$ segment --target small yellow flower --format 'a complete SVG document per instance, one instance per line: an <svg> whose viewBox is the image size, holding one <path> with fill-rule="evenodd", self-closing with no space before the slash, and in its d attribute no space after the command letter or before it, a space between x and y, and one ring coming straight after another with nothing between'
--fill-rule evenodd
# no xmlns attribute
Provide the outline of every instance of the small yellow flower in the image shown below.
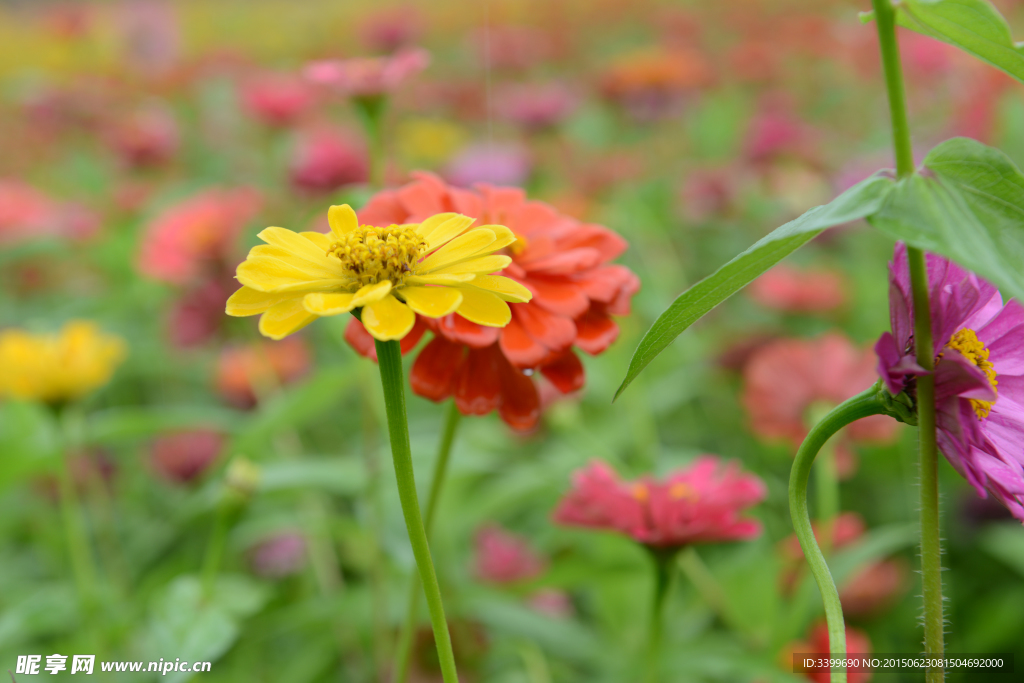
<svg viewBox="0 0 1024 683"><path fill-rule="evenodd" d="M0 332L0 397L45 401L53 403L75 399L107 383L126 354L126 344L120 337L103 334L94 323L87 321L71 321L64 326L59 334L37 335L18 329L10 329Z"/></svg>
<svg viewBox="0 0 1024 683"><path fill-rule="evenodd" d="M236 279L243 285L227 302L226 313L235 317L262 314L258 329L267 337L281 340L319 317L344 314L360 307L362 324L378 341L401 340L413 327L417 314L436 319L454 312L477 324L503 328L512 318L507 302L525 302L531 299L530 291L511 279L493 275L512 262L509 256L494 253L512 244L517 238L506 226L488 225L470 229L475 219L454 213L437 214L418 224L379 226L360 225L355 213L349 205L332 206L327 213L332 233L296 232L277 227L266 228L259 235L267 244L254 247L237 270Z"/></svg>

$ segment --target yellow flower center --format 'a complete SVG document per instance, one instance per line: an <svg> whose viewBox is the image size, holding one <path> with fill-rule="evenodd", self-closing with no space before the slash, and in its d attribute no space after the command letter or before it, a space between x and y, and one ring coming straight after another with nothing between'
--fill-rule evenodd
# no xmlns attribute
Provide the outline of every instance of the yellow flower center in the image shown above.
<svg viewBox="0 0 1024 683"><path fill-rule="evenodd" d="M697 492L694 487L687 483L683 482L675 482L669 489L669 495L671 499L676 500L687 499L696 500L697 496Z"/></svg>
<svg viewBox="0 0 1024 683"><path fill-rule="evenodd" d="M985 373L995 393L997 391L997 374L993 364L988 360L990 352L978 338L973 330L966 328L953 334L946 346L961 353ZM989 401L973 399L969 399L974 410L979 419L983 419L988 416L995 401Z"/></svg>
<svg viewBox="0 0 1024 683"><path fill-rule="evenodd" d="M526 250L528 246L528 242L525 236L517 234L517 240L507 247L513 256L518 256Z"/></svg>
<svg viewBox="0 0 1024 683"><path fill-rule="evenodd" d="M393 286L400 286L426 251L427 243L416 231L416 226L393 225L384 227L362 225L348 233L341 239L332 243L326 253L339 259L347 274L362 286L376 284L386 280L392 282Z"/></svg>
<svg viewBox="0 0 1024 683"><path fill-rule="evenodd" d="M642 503L646 502L649 497L649 492L645 484L637 483L633 485L631 493L636 500Z"/></svg>

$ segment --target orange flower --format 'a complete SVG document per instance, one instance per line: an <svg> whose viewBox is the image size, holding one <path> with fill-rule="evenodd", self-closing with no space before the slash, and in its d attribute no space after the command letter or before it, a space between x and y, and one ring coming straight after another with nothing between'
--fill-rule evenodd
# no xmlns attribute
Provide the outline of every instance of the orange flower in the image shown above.
<svg viewBox="0 0 1024 683"><path fill-rule="evenodd" d="M260 394L279 386L296 380L308 371L310 364L310 353L304 342L296 337L290 337L274 343L261 342L242 347L227 348L221 352L217 365L215 382L218 393L228 402L241 408L249 408L255 405Z"/></svg>
<svg viewBox="0 0 1024 683"><path fill-rule="evenodd" d="M632 296L639 290L639 279L626 267L609 263L625 251L627 242L604 226L583 223L561 213L545 203L527 200L522 189L477 185L474 190L450 187L434 175L419 173L414 181L400 188L378 193L359 214L360 220L384 224L414 222L438 212L453 211L477 218L477 225L498 222L510 228L519 239L509 252L513 262L500 273L525 286L534 295L530 303L511 303L512 321L504 328L483 327L454 314L435 320L421 319L419 335L429 327L435 334L413 364L410 380L414 393L438 402L453 395L462 414L486 414L495 410L515 430L529 430L537 424L540 412L539 396L530 375L539 370L562 394L578 390L584 385L584 369L573 347L593 355L601 353L617 338L619 330L611 315L628 315ZM351 321L345 337L363 355L371 356L372 341L358 323Z"/></svg>

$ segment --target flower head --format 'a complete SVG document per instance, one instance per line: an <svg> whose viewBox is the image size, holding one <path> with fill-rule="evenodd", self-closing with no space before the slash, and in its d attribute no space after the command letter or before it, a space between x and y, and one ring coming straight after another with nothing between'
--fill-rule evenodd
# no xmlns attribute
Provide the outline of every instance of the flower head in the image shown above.
<svg viewBox="0 0 1024 683"><path fill-rule="evenodd" d="M159 166L171 160L179 149L180 137L177 122L169 110L161 106L149 105L134 112L114 124L109 133L109 145L127 167L139 168Z"/></svg>
<svg viewBox="0 0 1024 683"><path fill-rule="evenodd" d="M468 187L476 183L490 183L498 185L522 186L531 172L531 162L528 151L523 147L514 143L496 144L484 143L469 146L457 154L446 167L444 175L452 184L462 187Z"/></svg>
<svg viewBox="0 0 1024 683"><path fill-rule="evenodd" d="M1024 520L1024 417L1024 307L1014 299L1005 304L994 286L939 255L926 255L933 346L935 389L939 449L983 498L990 492L1018 518ZM890 269L890 308L891 332L884 332L875 347L878 358L878 371L891 393L915 392L916 378L925 372L915 361L913 337L913 303L906 246L898 242Z"/></svg>
<svg viewBox="0 0 1024 683"><path fill-rule="evenodd" d="M497 109L500 116L531 130L543 129L559 124L572 114L578 104L578 100L571 90L562 83L550 82L546 83L511 84L500 90L497 97L498 104Z"/></svg>
<svg viewBox="0 0 1024 683"><path fill-rule="evenodd" d="M429 65L430 55L426 50L415 48L404 48L390 56L354 58L343 60L326 60L311 62L304 68L304 75L308 81L329 87L349 97L372 97L384 95L396 90L403 82L422 71Z"/></svg>
<svg viewBox="0 0 1024 683"><path fill-rule="evenodd" d="M610 263L626 249L627 243L612 230L563 215L546 203L528 200L522 189L481 185L472 190L450 187L433 175L418 174L415 181L398 189L378 193L360 213L365 222L416 222L438 211L457 211L475 218L478 225L495 222L508 226L519 239L507 248L509 261L501 273L533 293L529 303L511 303L512 319L504 329L486 328L458 314L425 321L435 335L419 354L409 377L413 392L437 402L452 396L462 414L484 415L495 410L512 428L523 431L535 428L540 416L540 400L531 373L538 370L564 395L584 386L584 368L572 347L593 355L601 353L618 337L618 327L610 316L628 314L632 297L639 289L639 280L628 268ZM372 341L354 320L345 336L364 356L372 352Z"/></svg>
<svg viewBox="0 0 1024 683"><path fill-rule="evenodd" d="M701 456L689 467L672 473L663 482L646 477L634 482L623 482L610 467L598 461L574 474L573 488L560 502L554 514L555 521L561 524L614 531L625 534L644 545L661 548L679 547L690 544L753 539L761 533L760 522L741 517L745 509L763 500L767 493L765 485L756 476L742 473L736 465L722 463L716 456Z"/></svg>
<svg viewBox="0 0 1024 683"><path fill-rule="evenodd" d="M711 77L710 68L702 56L694 52L662 49L631 53L619 57L606 69L600 86L605 97L619 104L637 121L647 121L665 118L677 112L679 105L688 92L706 85Z"/></svg>
<svg viewBox="0 0 1024 683"><path fill-rule="evenodd" d="M119 337L102 333L94 323L87 321L72 321L64 325L58 334L34 334L16 328L0 331L0 397L4 397L58 403L78 398L106 384L127 353L125 341Z"/></svg>
<svg viewBox="0 0 1024 683"><path fill-rule="evenodd" d="M306 561L307 553L307 545L304 537L300 532L290 531L275 534L263 539L250 548L247 552L250 566L253 572L262 578L275 579L281 578L298 573L303 567Z"/></svg>
<svg viewBox="0 0 1024 683"><path fill-rule="evenodd" d="M224 444L224 437L219 433L206 428L159 436L152 445L151 456L151 465L160 476L172 483L179 484L189 484L202 476L217 458Z"/></svg>
<svg viewBox="0 0 1024 683"><path fill-rule="evenodd" d="M64 237L77 240L91 237L99 226L99 218L85 207L70 203L64 204L32 186L17 180L0 180L0 244L19 242L50 237Z"/></svg>
<svg viewBox="0 0 1024 683"><path fill-rule="evenodd" d="M365 149L352 137L341 131L320 127L303 132L297 139L293 148L289 165L289 175L292 186L297 189L312 193L328 193L348 185L366 182L369 172L369 164Z"/></svg>
<svg viewBox="0 0 1024 683"><path fill-rule="evenodd" d="M247 112L267 125L281 127L291 125L309 110L314 101L310 86L298 77L282 74L266 73L245 82L241 85L241 100Z"/></svg>
<svg viewBox="0 0 1024 683"><path fill-rule="evenodd" d="M809 641L793 643L786 648L791 654L816 654L819 658L827 657L830 650L830 640L826 624L819 623L812 626ZM871 655L871 643L867 635L858 629L846 627L845 632L847 654L852 657L859 655ZM826 666L817 666L801 670L812 683L829 683L832 679L831 669ZM872 676L871 672L848 672L848 683L866 683L871 680ZM793 665L793 661L786 661L787 666Z"/></svg>
<svg viewBox="0 0 1024 683"><path fill-rule="evenodd" d="M846 301L845 282L838 273L826 270L798 270L784 264L776 266L751 283L748 290L751 298L767 308L796 313L825 312L841 307Z"/></svg>
<svg viewBox="0 0 1024 683"><path fill-rule="evenodd" d="M199 193L166 209L150 222L145 230L137 263L140 271L149 277L174 284L185 284L202 274L205 266L228 259L237 237L260 208L261 198L257 191L246 188L232 189L210 189Z"/></svg>
<svg viewBox="0 0 1024 683"><path fill-rule="evenodd" d="M544 571L544 562L529 546L525 540L492 523L480 529L475 536L475 565L476 575L483 581L499 584L512 583L535 578Z"/></svg>
<svg viewBox="0 0 1024 683"><path fill-rule="evenodd" d="M360 309L362 323L372 336L381 341L400 340L412 331L418 314L433 319L455 314L483 326L500 327L508 324L512 315L506 301L525 302L533 296L527 288L509 278L492 275L509 264L511 258L494 253L516 242L516 234L500 224L470 228L474 219L454 213L438 213L418 223L362 225L349 205L332 206L328 212L331 234L312 232L297 233L278 227L266 228L259 236L268 244L255 247L237 270L237 279L244 285L227 302L227 314L236 316L261 315L260 330L264 335L278 340L304 327L318 316L332 316Z"/></svg>
<svg viewBox="0 0 1024 683"><path fill-rule="evenodd" d="M310 367L310 352L301 338L289 338L278 344L264 342L224 349L218 358L215 383L218 393L228 402L241 408L249 408L255 405L259 397L281 385L291 383L305 374Z"/></svg>

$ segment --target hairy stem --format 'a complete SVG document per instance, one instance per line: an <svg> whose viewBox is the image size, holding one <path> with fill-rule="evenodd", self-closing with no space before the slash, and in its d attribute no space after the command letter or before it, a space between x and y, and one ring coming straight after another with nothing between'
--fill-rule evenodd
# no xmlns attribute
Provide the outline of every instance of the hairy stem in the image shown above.
<svg viewBox="0 0 1024 683"><path fill-rule="evenodd" d="M830 650L832 658L844 658L846 653L845 627L839 595L823 554L815 538L808 509L807 491L809 475L816 456L827 441L843 427L866 416L887 413L886 406L879 397L877 385L849 399L831 411L811 429L798 450L792 467L789 488L790 510L795 531L823 600L829 634ZM847 683L846 671L832 671L831 683Z"/></svg>
<svg viewBox="0 0 1024 683"><path fill-rule="evenodd" d="M444 683L457 683L458 679L450 635L448 629L441 595L420 510L413 469L405 403L404 380L399 341L382 342L377 339L376 345L395 472L403 514L427 603Z"/></svg>
<svg viewBox="0 0 1024 683"><path fill-rule="evenodd" d="M426 532L429 537L447 470L451 450L461 416L453 399L447 406L444 425L435 463L431 487L426 507L424 524ZM420 593L420 583L418 577L413 577L410 583L405 621L402 628L397 648L394 672L392 679L393 683L405 683L408 679L410 657L418 614Z"/></svg>

